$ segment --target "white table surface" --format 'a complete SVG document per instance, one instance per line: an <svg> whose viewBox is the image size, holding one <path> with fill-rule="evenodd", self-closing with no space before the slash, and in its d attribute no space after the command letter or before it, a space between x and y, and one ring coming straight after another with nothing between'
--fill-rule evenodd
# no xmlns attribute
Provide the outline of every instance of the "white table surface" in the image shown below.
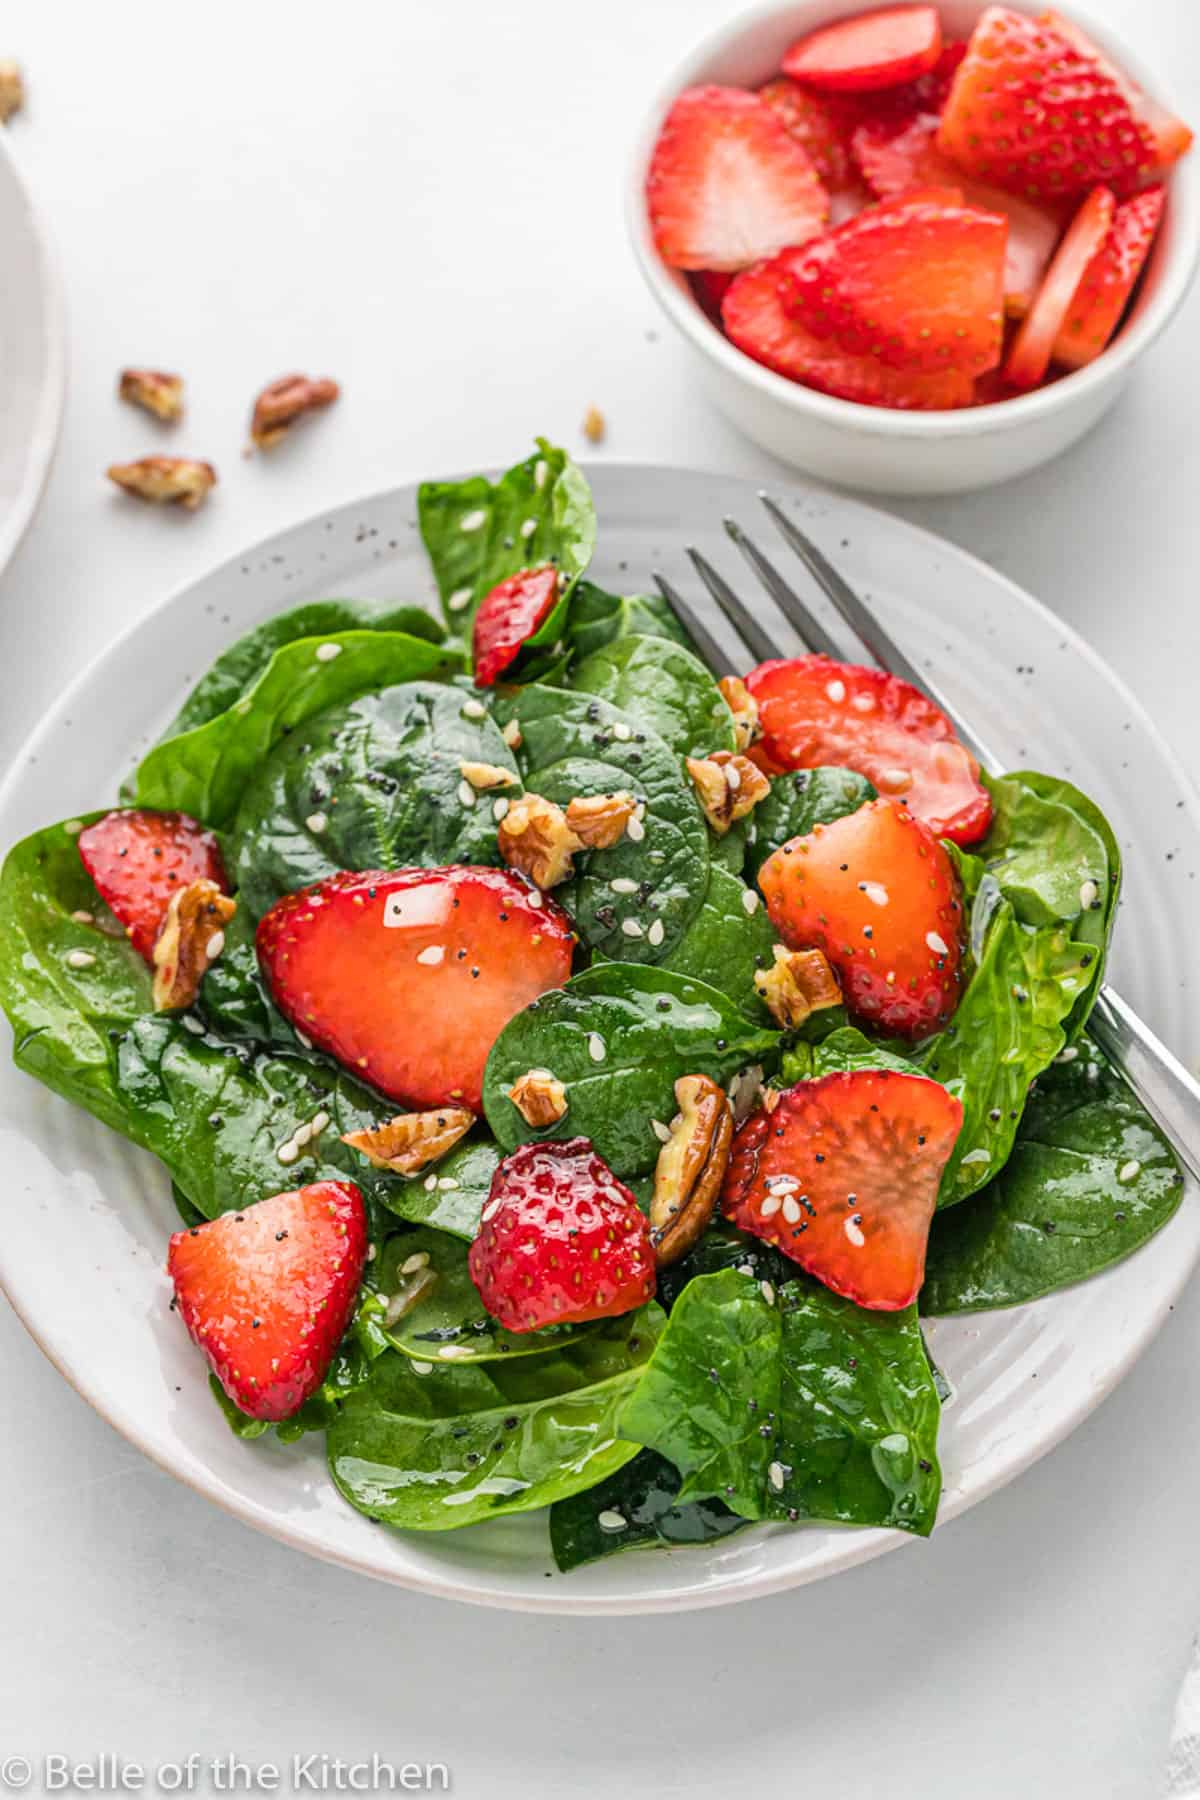
<svg viewBox="0 0 1200 1800"><path fill-rule="evenodd" d="M146 608L223 557L314 510L406 478L513 460L539 430L583 453L579 421L593 402L609 417L604 455L651 458L754 474L777 473L690 389L683 353L661 326L626 253L619 204L624 149L644 97L685 42L726 15L730 0L508 0L507 5L215 0L199 8L9 0L0 49L25 63L31 102L10 138L59 240L70 316L72 374L63 445L39 520L0 584L0 758L5 766L60 685ZM444 1761L460 1797L777 1794L833 1799L1008 1800L1017 1792L1066 1800L1155 1796L1176 1686L1200 1607L1200 1294L1193 1290L1136 1371L1072 1440L1005 1492L921 1545L823 1585L747 1606L676 1619L549 1621L434 1603L300 1558L229 1519L149 1466L85 1407L0 1307L7 1470L0 1513L0 1752L179 1760L191 1751L286 1763L295 1752ZM1122 668L1193 770L1199 765L1200 441L1192 411L1200 368L1200 293L1105 426L1053 468L1000 491L901 509L971 548L1052 604ZM112 398L117 368L131 361L185 371L191 412L178 444L219 464L221 487L195 518L136 508L100 479L106 462L159 447L156 431ZM239 458L248 400L264 381L294 366L340 379L343 403L270 460ZM1190 88L1200 116L1200 9L1159 0L1097 0L1097 10Z"/></svg>

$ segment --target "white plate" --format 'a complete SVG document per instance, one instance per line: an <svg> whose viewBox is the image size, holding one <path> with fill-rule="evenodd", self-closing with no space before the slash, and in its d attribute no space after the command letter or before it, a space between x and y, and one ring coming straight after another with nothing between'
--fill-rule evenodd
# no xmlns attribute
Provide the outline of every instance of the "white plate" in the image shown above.
<svg viewBox="0 0 1200 1800"><path fill-rule="evenodd" d="M61 292L55 262L4 134L0 129L0 241L4 266L0 285L0 572L8 564L35 512L50 470L60 428L65 384L65 330Z"/></svg>
<svg viewBox="0 0 1200 1800"><path fill-rule="evenodd" d="M459 1532L404 1536L370 1523L343 1504L327 1478L318 1441L291 1447L236 1441L209 1396L202 1362L168 1309L163 1246L176 1221L162 1167L8 1066L0 1072L0 1157L9 1190L0 1249L0 1281L31 1332L74 1387L149 1457L241 1518L298 1548L405 1586L490 1605L558 1612L626 1612L681 1609L741 1599L822 1577L914 1540L891 1532L755 1527L715 1547L629 1555L552 1579L544 1517L505 1520ZM852 500L811 488L794 490L788 504L950 694L1008 758L1068 775L1105 806L1128 856L1128 883L1114 971L1122 990L1187 1061L1200 1056L1200 1021L1181 990L1175 947L1190 940L1200 853L1200 818L1190 787L1144 713L1094 654L1036 602L985 566L928 534ZM414 487L406 487L314 519L226 564L136 625L61 698L0 791L0 844L109 799L132 760L162 726L188 686L235 634L288 605L334 593L429 599L433 590L416 527ZM943 1423L944 1521L1010 1480L1069 1433L1117 1383L1157 1330L1200 1255L1200 1204L1190 1188L1178 1216L1147 1248L1108 1275L1027 1308L932 1325L932 1351L957 1391ZM761 514L749 483L686 471L606 464L591 470L601 524L595 578L619 591L645 588L655 567L696 590L680 545L690 540L738 581L738 562L720 526L727 512L758 528Z"/></svg>

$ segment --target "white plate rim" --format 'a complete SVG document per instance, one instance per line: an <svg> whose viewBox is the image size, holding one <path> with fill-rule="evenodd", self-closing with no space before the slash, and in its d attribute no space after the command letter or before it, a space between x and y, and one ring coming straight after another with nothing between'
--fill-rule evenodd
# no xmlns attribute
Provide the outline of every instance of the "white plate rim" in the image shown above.
<svg viewBox="0 0 1200 1800"><path fill-rule="evenodd" d="M469 1589L468 1580L389 1566L318 1543L263 1507L228 1493L216 1477L191 1472L170 1457L83 1372L65 1363L45 1331L15 1297L3 1240L0 1236L0 1289L34 1341L72 1388L107 1422L155 1465L242 1522L307 1555L412 1591L502 1610L565 1616L616 1616L697 1610L762 1597L834 1575L916 1541L909 1534L885 1529L848 1529L839 1536L839 1549L814 1570L765 1569L726 1587L662 1596L638 1593L571 1595L569 1580L522 1594ZM785 477L769 486L836 505L917 541L928 554L969 566L1007 600L1051 626L1118 696L1178 786L1192 827L1200 833L1200 792L1145 708L1106 659L1064 620L1015 581L949 539L873 504L806 480ZM46 746L60 716L124 647L158 617L186 605L193 592L322 523L415 495L417 481L398 482L307 516L227 558L144 611L77 674L20 749L0 786L0 819L21 787L28 761ZM966 1493L944 1498L938 1521L942 1526L1013 1481L1066 1439L1122 1381L1156 1336L1200 1260L1200 1240L1159 1288L1155 1305L1139 1332L1126 1338L1102 1381L1059 1415L1054 1426ZM613 457L579 465L588 478L610 473L645 479L676 477L737 483L726 472ZM423 478L455 481L480 472L473 470ZM762 491L762 481L740 480L748 496ZM623 1563L644 1566L647 1558L626 1556Z"/></svg>

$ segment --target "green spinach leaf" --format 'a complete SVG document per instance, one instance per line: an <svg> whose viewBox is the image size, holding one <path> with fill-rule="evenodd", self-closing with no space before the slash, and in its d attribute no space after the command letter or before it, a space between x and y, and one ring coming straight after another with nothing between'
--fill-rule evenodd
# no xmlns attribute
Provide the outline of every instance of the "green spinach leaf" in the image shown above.
<svg viewBox="0 0 1200 1800"><path fill-rule="evenodd" d="M652 1121L668 1122L675 1113L674 1080L686 1073L703 1073L723 1083L745 1065L771 1056L780 1042L777 1032L759 1029L713 987L661 969L602 963L572 978L565 988L545 994L510 1021L493 1046L484 1075L484 1109L491 1129L506 1151L530 1139L586 1137L620 1177L635 1176L653 1168L661 1145ZM531 1068L547 1068L566 1086L567 1112L555 1127L537 1132L527 1125L507 1094L517 1078Z"/></svg>
<svg viewBox="0 0 1200 1800"><path fill-rule="evenodd" d="M476 608L492 587L524 568L554 562L569 582L582 574L590 561L595 541L595 514L586 479L565 452L539 439L537 452L509 470L495 483L480 475L461 482L423 482L418 499L420 529L432 565L446 621L450 631L469 639ZM555 636L569 604L569 587L554 615ZM553 640L543 630L533 642Z"/></svg>
<svg viewBox="0 0 1200 1800"><path fill-rule="evenodd" d="M717 1499L680 1503L681 1476L669 1461L645 1449L621 1469L585 1492L555 1502L550 1511L550 1539L556 1565L563 1572L618 1552L653 1546L674 1547L701 1544L723 1538L745 1527L746 1522Z"/></svg>
<svg viewBox="0 0 1200 1800"><path fill-rule="evenodd" d="M377 1260L375 1282L384 1300L404 1286L403 1268L415 1258L425 1258L425 1266L437 1276L432 1292L392 1325L384 1324L384 1333L391 1346L419 1362L465 1364L541 1354L589 1332L591 1326L553 1326L520 1334L502 1329L486 1309L470 1276L467 1249L461 1240L440 1230L420 1228L391 1235Z"/></svg>
<svg viewBox="0 0 1200 1800"><path fill-rule="evenodd" d="M621 638L585 657L574 669L570 685L578 691L595 695L647 726L681 756L698 756L718 750L732 751L736 746L731 711L705 666L685 648L662 637L632 635Z"/></svg>
<svg viewBox="0 0 1200 1800"><path fill-rule="evenodd" d="M618 1438L616 1422L623 1402L636 1387L661 1327L661 1311L652 1303L543 1355L415 1372L411 1359L395 1351L378 1360L367 1383L349 1396L326 1433L329 1464L338 1491L358 1510L397 1527L422 1530L450 1529L498 1515L537 1508L596 1484L634 1457L637 1447Z"/></svg>
<svg viewBox="0 0 1200 1800"><path fill-rule="evenodd" d="M876 790L865 777L853 771L835 767L816 767L772 777L770 793L753 809L753 837L748 849L749 872L755 877L768 856L794 837L807 835L817 826L855 812L876 796Z"/></svg>
<svg viewBox="0 0 1200 1800"><path fill-rule="evenodd" d="M278 898L342 870L379 870L452 864L499 864L493 794L477 793L463 777L462 763L479 762L509 771L512 785L502 791L510 799L521 791L516 764L494 721L458 686L412 681L365 695L318 715L276 745L246 786L233 829L233 869L243 903L257 917Z"/></svg>
<svg viewBox="0 0 1200 1800"><path fill-rule="evenodd" d="M501 1153L498 1145L486 1136L472 1133L427 1173L393 1180L381 1196L391 1212L400 1218L417 1225L427 1225L469 1243L477 1234L480 1218Z"/></svg>
<svg viewBox="0 0 1200 1800"><path fill-rule="evenodd" d="M462 666L458 654L403 633L360 631L339 633L329 639L296 641L279 648L248 692L235 704L206 723L160 743L142 760L135 777L135 798L139 805L184 811L220 830L234 818L244 789L274 745L304 721L334 705L399 682L446 679Z"/></svg>
<svg viewBox="0 0 1200 1800"><path fill-rule="evenodd" d="M920 1299L921 1312L934 1315L1006 1307L1025 1303L1089 1277L1131 1255L1169 1220L1182 1200L1183 1179L1168 1145L1128 1088L1086 1038L1038 1078L1008 1162L993 1181L968 1203L936 1217L930 1240L925 1284Z"/></svg>
<svg viewBox="0 0 1200 1800"><path fill-rule="evenodd" d="M566 621L567 642L578 657L586 657L616 640L635 635L661 638L677 643L695 654L695 648L667 602L659 595L621 597L610 593L587 580L580 580L573 591Z"/></svg>
<svg viewBox="0 0 1200 1800"><path fill-rule="evenodd" d="M702 907L662 967L684 976L705 981L730 997L744 1011L766 1023L770 1016L754 985L755 971L771 967L775 934L757 892L715 862L710 866L708 885Z"/></svg>

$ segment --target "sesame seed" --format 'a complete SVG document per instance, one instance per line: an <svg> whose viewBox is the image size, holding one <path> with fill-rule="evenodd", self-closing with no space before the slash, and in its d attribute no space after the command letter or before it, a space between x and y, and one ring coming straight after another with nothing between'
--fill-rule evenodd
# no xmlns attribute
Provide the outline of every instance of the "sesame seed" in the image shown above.
<svg viewBox="0 0 1200 1800"><path fill-rule="evenodd" d="M652 922L646 934L648 942L656 947L660 946L664 940L665 930L662 920L658 919Z"/></svg>
<svg viewBox="0 0 1200 1800"><path fill-rule="evenodd" d="M330 1116L328 1112L322 1110L315 1114L311 1122L312 1136L318 1136L327 1128L330 1122Z"/></svg>
<svg viewBox="0 0 1200 1800"><path fill-rule="evenodd" d="M1135 1181L1141 1171L1141 1165L1138 1160L1134 1159L1125 1163L1118 1172L1118 1181L1124 1184Z"/></svg>
<svg viewBox="0 0 1200 1800"><path fill-rule="evenodd" d="M481 508L472 510L460 518L460 529L465 532L472 532L481 528L487 521L487 511Z"/></svg>
<svg viewBox="0 0 1200 1800"><path fill-rule="evenodd" d="M654 1134L659 1141L664 1144L670 1141L672 1134L669 1126L660 1120L651 1118L650 1123Z"/></svg>
<svg viewBox="0 0 1200 1800"><path fill-rule="evenodd" d="M985 1147L980 1147L973 1150L962 1157L960 1166L966 1167L970 1165L985 1164L991 1161L991 1153Z"/></svg>
<svg viewBox="0 0 1200 1800"><path fill-rule="evenodd" d="M896 767L881 771L876 784L886 792L902 793L912 786L912 773L907 769Z"/></svg>
<svg viewBox="0 0 1200 1800"><path fill-rule="evenodd" d="M78 970L82 970L93 966L97 958L89 952L79 949L75 949L66 953L65 961L68 967Z"/></svg>
<svg viewBox="0 0 1200 1800"><path fill-rule="evenodd" d="M461 709L462 715L475 720L486 718L486 708L478 699L470 698L464 702Z"/></svg>
<svg viewBox="0 0 1200 1800"><path fill-rule="evenodd" d="M624 935L632 939L640 939L645 935L644 930L640 922L636 919L627 917L622 922L621 928Z"/></svg>
<svg viewBox="0 0 1200 1800"><path fill-rule="evenodd" d="M439 1358L445 1360L459 1360L472 1357L473 1353L469 1345L445 1344L440 1347L438 1353Z"/></svg>
<svg viewBox="0 0 1200 1800"><path fill-rule="evenodd" d="M626 834L632 842L641 842L645 836L645 828L640 818L636 814L628 820L626 827Z"/></svg>
<svg viewBox="0 0 1200 1800"><path fill-rule="evenodd" d="M410 1363L410 1368L413 1373L422 1376L429 1375L432 1371L434 1366L431 1362L420 1360L412 1360Z"/></svg>
<svg viewBox="0 0 1200 1800"><path fill-rule="evenodd" d="M295 1033L297 1040L304 1049L309 1050L313 1049L313 1040L301 1031L297 1029Z"/></svg>
<svg viewBox="0 0 1200 1800"><path fill-rule="evenodd" d="M637 892L638 886L637 882L627 877L619 877L611 880L609 885L612 892L619 894L632 894Z"/></svg>
<svg viewBox="0 0 1200 1800"><path fill-rule="evenodd" d="M796 1199L790 1194L782 1200L782 1214L786 1222L794 1224L799 1222L801 1215L800 1206Z"/></svg>
<svg viewBox="0 0 1200 1800"><path fill-rule="evenodd" d="M596 1062L603 1062L606 1057L606 1045L600 1034L592 1031L587 1038L588 1052L591 1059Z"/></svg>
<svg viewBox="0 0 1200 1800"><path fill-rule="evenodd" d="M436 1192L438 1179L436 1174L430 1174L424 1181L423 1186L426 1192Z"/></svg>
<svg viewBox="0 0 1200 1800"><path fill-rule="evenodd" d="M873 695L865 693L854 696L851 703L854 709L865 714L874 710L875 702Z"/></svg>
<svg viewBox="0 0 1200 1800"><path fill-rule="evenodd" d="M210 962L220 956L225 946L225 935L223 931L217 931L210 936L205 947L207 957Z"/></svg>
<svg viewBox="0 0 1200 1800"><path fill-rule="evenodd" d="M772 1488L776 1491L782 1491L785 1484L785 1474L782 1464L776 1460L770 1463L767 1471L768 1479Z"/></svg>
<svg viewBox="0 0 1200 1800"><path fill-rule="evenodd" d="M545 903L545 897L543 893L536 889L531 889L527 896L527 904L535 910L543 908ZM534 942L539 941L535 939Z"/></svg>
<svg viewBox="0 0 1200 1800"><path fill-rule="evenodd" d="M323 663L331 662L341 654L342 647L339 643L327 642L319 645L315 653L316 660Z"/></svg>
<svg viewBox="0 0 1200 1800"><path fill-rule="evenodd" d="M484 1207L481 1214L481 1223L489 1222L496 1215L502 1203L500 1198L496 1197L490 1200Z"/></svg>
<svg viewBox="0 0 1200 1800"><path fill-rule="evenodd" d="M870 881L858 882L858 888L868 900L878 907L886 907L889 903L889 894L887 888L878 882Z"/></svg>
<svg viewBox="0 0 1200 1800"><path fill-rule="evenodd" d="M1061 1051L1055 1059L1058 1064L1068 1064L1077 1059L1079 1053L1077 1047L1073 1046L1068 1046Z"/></svg>
<svg viewBox="0 0 1200 1800"><path fill-rule="evenodd" d="M732 792L737 792L741 785L741 774L734 764L730 763L724 766L724 775L727 788Z"/></svg>
<svg viewBox="0 0 1200 1800"><path fill-rule="evenodd" d="M300 1147L291 1139L277 1147L276 1155L279 1162L285 1166L292 1164L297 1161L300 1153Z"/></svg>
<svg viewBox="0 0 1200 1800"><path fill-rule="evenodd" d="M944 956L949 954L949 948L944 939L935 931L931 931L926 934L925 941L926 945L935 955Z"/></svg>
<svg viewBox="0 0 1200 1800"><path fill-rule="evenodd" d="M498 822L504 819L510 809L510 800L504 796L494 800L492 809L494 818Z"/></svg>
<svg viewBox="0 0 1200 1800"><path fill-rule="evenodd" d="M401 1275L410 1275L427 1266L430 1260L429 1252L422 1251L410 1255L402 1264L399 1271Z"/></svg>
<svg viewBox="0 0 1200 1800"><path fill-rule="evenodd" d="M748 916L752 916L758 909L760 902L759 894L754 890L747 888L741 896L741 902L743 909Z"/></svg>
<svg viewBox="0 0 1200 1800"><path fill-rule="evenodd" d="M1079 898L1081 909L1087 910L1093 907L1099 896L1099 890L1095 881L1088 879L1081 884L1079 891Z"/></svg>
<svg viewBox="0 0 1200 1800"><path fill-rule="evenodd" d="M763 1201L759 1209L761 1217L768 1218L778 1212L782 1204L781 1200L773 1194L769 1194Z"/></svg>
<svg viewBox="0 0 1200 1800"><path fill-rule="evenodd" d="M461 805L465 808L472 808L475 804L476 797L475 792L470 783L465 778L458 784L457 796Z"/></svg>
<svg viewBox="0 0 1200 1800"><path fill-rule="evenodd" d="M503 740L509 748L519 748L522 742L522 736L519 725L515 719L509 721L505 726L502 733Z"/></svg>
<svg viewBox="0 0 1200 1800"><path fill-rule="evenodd" d="M87 925L91 925L95 923L94 916L91 912L84 910L76 910L71 915L72 920L77 923Z"/></svg>
<svg viewBox="0 0 1200 1800"><path fill-rule="evenodd" d="M202 1022L190 1014L185 1014L183 1018L184 1028L194 1035L202 1037L205 1033L205 1028Z"/></svg>
<svg viewBox="0 0 1200 1800"><path fill-rule="evenodd" d="M865 1237L861 1229L852 1217L847 1217L843 1223L843 1229L847 1239L854 1248L862 1248L865 1243Z"/></svg>
<svg viewBox="0 0 1200 1800"><path fill-rule="evenodd" d="M632 739L632 728L627 722L619 720L612 723L611 730L612 737L616 740L624 742Z"/></svg>
<svg viewBox="0 0 1200 1800"><path fill-rule="evenodd" d="M328 821L326 814L322 812L314 812L305 819L306 828L313 834L318 835L322 833L327 829Z"/></svg>
<svg viewBox="0 0 1200 1800"><path fill-rule="evenodd" d="M534 476L534 484L539 490L545 485L549 472L548 464L545 459L539 459L535 465Z"/></svg>
<svg viewBox="0 0 1200 1800"><path fill-rule="evenodd" d="M614 1509L604 1509L597 1516L597 1522L602 1530L613 1532L627 1528L627 1521L623 1515Z"/></svg>
<svg viewBox="0 0 1200 1800"><path fill-rule="evenodd" d="M429 945L420 951L416 958L417 962L423 965L433 967L441 964L445 956L445 945Z"/></svg>
<svg viewBox="0 0 1200 1800"><path fill-rule="evenodd" d="M537 518L530 518L524 520L519 531L522 538L527 540L536 532L538 524Z"/></svg>
<svg viewBox="0 0 1200 1800"><path fill-rule="evenodd" d="M829 700L836 704L842 703L846 697L846 686L841 680L833 680L826 684L826 694Z"/></svg>
<svg viewBox="0 0 1200 1800"><path fill-rule="evenodd" d="M459 1189L460 1183L453 1177L447 1176L439 1177L437 1185L440 1192L455 1191Z"/></svg>
<svg viewBox="0 0 1200 1800"><path fill-rule="evenodd" d="M760 1290L764 1299L768 1305L774 1304L776 1296L775 1290L772 1284L768 1281L764 1279L759 1284Z"/></svg>
<svg viewBox="0 0 1200 1800"><path fill-rule="evenodd" d="M454 591L447 600L447 607L452 612L458 612L465 609L471 602L473 595L473 590L468 587Z"/></svg>

